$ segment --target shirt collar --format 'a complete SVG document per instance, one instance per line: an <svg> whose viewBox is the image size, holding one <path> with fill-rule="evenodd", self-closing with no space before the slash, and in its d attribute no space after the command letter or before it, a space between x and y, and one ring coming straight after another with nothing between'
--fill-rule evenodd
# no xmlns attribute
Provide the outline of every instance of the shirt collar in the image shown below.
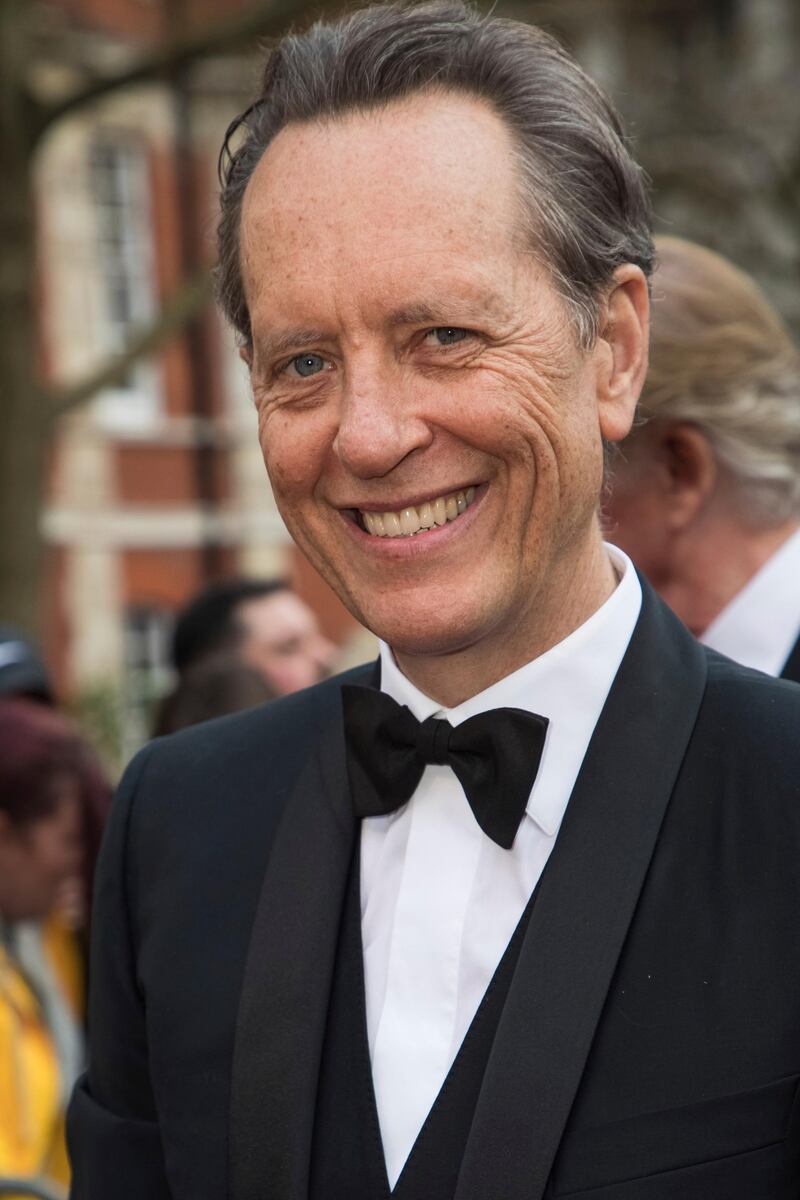
<svg viewBox="0 0 800 1200"><path fill-rule="evenodd" d="M800 632L800 528L789 537L727 605L700 638L704 644L744 665L777 676L783 667Z"/></svg>
<svg viewBox="0 0 800 1200"><path fill-rule="evenodd" d="M571 790L548 786L548 778L576 776L593 731L628 644L641 608L641 587L630 559L613 545L606 547L619 578L618 586L590 618L554 647L488 688L451 709L444 708L413 685L401 672L388 645L380 643L381 689L400 704L407 706L420 722L433 715L447 718L454 726L479 713L501 707L515 707L547 717L550 723L541 764L526 811L548 835L558 830Z"/></svg>

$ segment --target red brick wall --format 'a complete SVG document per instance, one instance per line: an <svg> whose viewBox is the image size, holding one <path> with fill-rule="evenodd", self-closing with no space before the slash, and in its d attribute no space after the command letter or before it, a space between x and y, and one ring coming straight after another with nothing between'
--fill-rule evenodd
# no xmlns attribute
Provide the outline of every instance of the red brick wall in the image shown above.
<svg viewBox="0 0 800 1200"><path fill-rule="evenodd" d="M122 589L124 606L149 605L171 609L178 608L202 583L202 571L200 551L195 548L161 550L147 549L126 550L122 556Z"/></svg>
<svg viewBox="0 0 800 1200"><path fill-rule="evenodd" d="M120 505L184 505L194 503L197 497L197 478L195 472L195 451L190 447L178 447L153 444L117 444L113 449L117 500ZM219 500L226 498L230 491L230 473L227 453L221 450L214 453L212 458L214 495Z"/></svg>
<svg viewBox="0 0 800 1200"><path fill-rule="evenodd" d="M75 22L92 29L144 43L163 40L166 21L166 6L164 2L152 3L147 0L50 0ZM184 10L190 14L193 23L218 19L246 7L250 0L183 0Z"/></svg>

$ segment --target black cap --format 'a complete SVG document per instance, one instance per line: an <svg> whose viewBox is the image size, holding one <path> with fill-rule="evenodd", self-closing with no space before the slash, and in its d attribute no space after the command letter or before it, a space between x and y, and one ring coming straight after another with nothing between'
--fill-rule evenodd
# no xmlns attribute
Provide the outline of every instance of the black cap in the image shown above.
<svg viewBox="0 0 800 1200"><path fill-rule="evenodd" d="M0 697L8 697L16 695L32 696L48 701L53 700L52 687L49 675L42 660L31 642L17 629L7 626L0 626Z"/></svg>

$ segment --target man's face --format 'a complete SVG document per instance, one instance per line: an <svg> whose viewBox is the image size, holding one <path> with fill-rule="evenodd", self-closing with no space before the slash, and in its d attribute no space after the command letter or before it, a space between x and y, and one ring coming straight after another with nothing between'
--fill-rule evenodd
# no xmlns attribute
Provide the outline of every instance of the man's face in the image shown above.
<svg viewBox="0 0 800 1200"><path fill-rule="evenodd" d="M242 258L253 336L251 370L262 448L278 506L295 540L357 618L405 654L442 654L509 637L537 620L537 608L559 578L566 586L596 528L595 509L603 471L594 358L581 352L553 281L521 244L519 195L511 140L502 122L483 102L455 94L430 94L395 103L380 112L285 128L266 152L248 187L242 217ZM414 536L393 536L422 526Z"/></svg>
<svg viewBox="0 0 800 1200"><path fill-rule="evenodd" d="M237 608L237 619L244 631L241 654L244 661L259 672L279 695L285 695L317 683L330 672L335 648L321 633L313 612L298 596L288 590L281 590L266 596L246 601Z"/></svg>

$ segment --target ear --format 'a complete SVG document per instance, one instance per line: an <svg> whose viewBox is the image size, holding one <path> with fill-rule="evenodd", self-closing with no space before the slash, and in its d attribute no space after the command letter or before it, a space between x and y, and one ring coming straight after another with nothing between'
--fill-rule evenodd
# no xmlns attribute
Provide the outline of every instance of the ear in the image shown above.
<svg viewBox="0 0 800 1200"><path fill-rule="evenodd" d="M252 345L249 343L245 343L239 346L239 355L241 359L246 365L250 371L252 371L253 359L253 354Z"/></svg>
<svg viewBox="0 0 800 1200"><path fill-rule="evenodd" d="M715 490L719 479L719 469L715 455L707 437L700 428L689 423L667 423L661 428L653 428L651 434L653 441L653 465L659 480L666 519L673 531L681 531L690 525L704 508Z"/></svg>
<svg viewBox="0 0 800 1200"><path fill-rule="evenodd" d="M597 376L596 380L600 431L604 441L619 442L629 432L648 366L649 318L649 299L647 281L641 269L632 264L623 264L614 273L612 287L605 301L601 329L595 349Z"/></svg>

